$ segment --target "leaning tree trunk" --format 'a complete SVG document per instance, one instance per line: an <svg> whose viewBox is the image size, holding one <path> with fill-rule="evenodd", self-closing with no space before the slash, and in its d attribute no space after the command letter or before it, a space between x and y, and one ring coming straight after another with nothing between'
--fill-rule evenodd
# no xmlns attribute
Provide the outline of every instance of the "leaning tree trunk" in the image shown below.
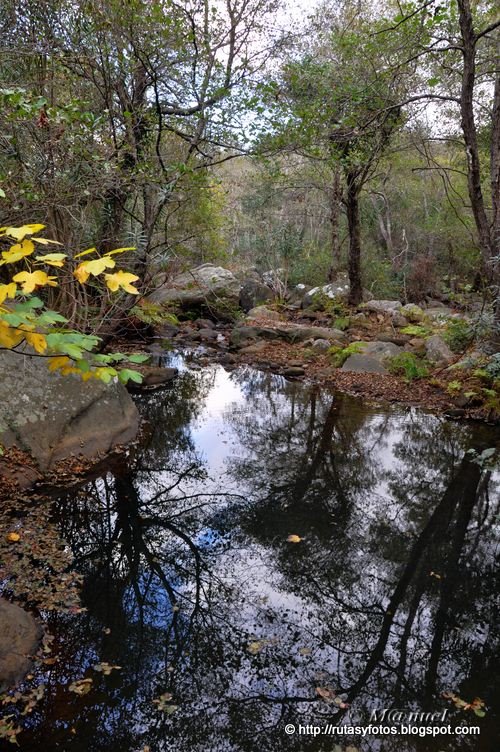
<svg viewBox="0 0 500 752"><path fill-rule="evenodd" d="M350 288L349 297L349 303L352 305L359 305L362 300L361 258L361 242L360 227L359 204L359 188L355 173L348 172L346 178L347 185L346 200L346 208L349 238L349 249L348 268Z"/></svg>

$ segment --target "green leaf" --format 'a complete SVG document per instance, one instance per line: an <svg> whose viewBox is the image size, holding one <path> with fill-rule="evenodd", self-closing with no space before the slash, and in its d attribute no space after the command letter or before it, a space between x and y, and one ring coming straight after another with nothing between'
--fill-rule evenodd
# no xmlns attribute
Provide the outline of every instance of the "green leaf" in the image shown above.
<svg viewBox="0 0 500 752"><path fill-rule="evenodd" d="M142 354L136 353L138 354L132 354L127 356L127 360L132 363L142 363L148 361L150 358L150 356L146 354Z"/></svg>
<svg viewBox="0 0 500 752"><path fill-rule="evenodd" d="M136 383L142 383L143 377L139 372L129 369L123 369L119 372L118 376L121 383L126 384L130 380Z"/></svg>

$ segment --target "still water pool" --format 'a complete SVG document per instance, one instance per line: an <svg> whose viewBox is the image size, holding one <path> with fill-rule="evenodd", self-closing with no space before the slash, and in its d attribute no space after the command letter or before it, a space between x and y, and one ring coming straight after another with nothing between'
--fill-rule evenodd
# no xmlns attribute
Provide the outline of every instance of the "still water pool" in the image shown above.
<svg viewBox="0 0 500 752"><path fill-rule="evenodd" d="M47 620L61 659L47 674L45 696L19 740L23 750L90 752L245 752L310 750L325 752L446 752L498 750L500 690L498 557L500 552L499 479L487 457L500 438L498 429L450 421L410 409L381 407L249 369L228 371L214 365L198 372L183 368L174 388L141 396L138 404L147 422L141 446L88 484L55 500L56 521L84 578L82 596L85 614L50 614ZM399 725L412 712L440 714L450 726L479 726L481 735L369 735L332 733L333 726ZM81 696L63 689L72 680L87 676L98 661L122 667L106 675L93 673L92 690ZM372 712L398 710L397 722L376 723ZM479 698L486 703L466 710L442 694L451 693L467 703Z"/></svg>

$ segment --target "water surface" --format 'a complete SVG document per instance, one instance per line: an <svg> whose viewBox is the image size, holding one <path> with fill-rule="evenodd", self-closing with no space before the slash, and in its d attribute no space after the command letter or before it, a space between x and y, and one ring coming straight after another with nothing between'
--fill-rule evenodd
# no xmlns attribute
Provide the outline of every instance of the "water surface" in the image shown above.
<svg viewBox="0 0 500 752"><path fill-rule="evenodd" d="M228 372L215 366L194 372L184 368L174 388L140 397L139 405L148 422L140 448L81 489L56 500L56 520L83 576L84 614L48 616L61 658L46 676L46 695L20 739L22 749L115 752L171 752L342 751L353 747L364 752L448 752L497 750L499 687L498 577L499 535L498 476L477 456L499 441L497 429L448 421L419 411L371 405L249 369ZM480 725L480 737L357 736L285 734L285 725L368 724L373 708L448 712L447 723ZM468 702L479 696L488 706L484 718L456 708L441 695L451 691ZM66 692L65 683L92 674L95 688L82 697ZM123 667L106 676L94 673L90 667L100 660ZM165 694L163 711L153 702Z"/></svg>

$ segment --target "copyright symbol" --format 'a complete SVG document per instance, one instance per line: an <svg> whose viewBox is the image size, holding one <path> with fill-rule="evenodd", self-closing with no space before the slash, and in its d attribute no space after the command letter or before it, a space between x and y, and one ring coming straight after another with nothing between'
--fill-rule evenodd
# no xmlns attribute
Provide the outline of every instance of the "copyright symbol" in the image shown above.
<svg viewBox="0 0 500 752"><path fill-rule="evenodd" d="M295 726L292 724L287 724L285 727L285 733L289 735L291 735L295 733Z"/></svg>

